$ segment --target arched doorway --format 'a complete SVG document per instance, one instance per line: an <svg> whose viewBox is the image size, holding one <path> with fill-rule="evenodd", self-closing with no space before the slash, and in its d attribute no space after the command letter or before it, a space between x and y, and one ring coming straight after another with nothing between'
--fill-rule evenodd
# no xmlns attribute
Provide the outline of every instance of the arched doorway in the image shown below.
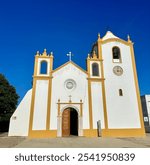
<svg viewBox="0 0 150 165"><path fill-rule="evenodd" d="M73 108L67 108L63 111L62 118L62 136L67 137L65 136L75 135L73 136L78 136L78 112Z"/></svg>

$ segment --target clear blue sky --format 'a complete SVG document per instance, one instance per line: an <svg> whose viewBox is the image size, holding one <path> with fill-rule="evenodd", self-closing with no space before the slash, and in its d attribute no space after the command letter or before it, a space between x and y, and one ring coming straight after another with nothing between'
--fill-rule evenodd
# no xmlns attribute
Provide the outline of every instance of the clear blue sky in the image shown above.
<svg viewBox="0 0 150 165"><path fill-rule="evenodd" d="M85 60L91 49L91 45L97 40L97 33L99 32L103 37L107 30L111 30L116 35L123 39L127 40L127 35L130 34L132 42L134 42L135 54L139 82L141 95L146 94L150 94L150 38L150 2L145 0L126 0L124 1L118 0L46 0L0 0L0 73L4 74L11 84L16 87L17 92L22 99L27 90L31 88L31 84L34 64L34 55L38 49L41 53L45 47L48 52L53 51L54 53L54 67L57 67L69 60L66 54L70 51L74 53L73 61L85 69Z"/></svg>

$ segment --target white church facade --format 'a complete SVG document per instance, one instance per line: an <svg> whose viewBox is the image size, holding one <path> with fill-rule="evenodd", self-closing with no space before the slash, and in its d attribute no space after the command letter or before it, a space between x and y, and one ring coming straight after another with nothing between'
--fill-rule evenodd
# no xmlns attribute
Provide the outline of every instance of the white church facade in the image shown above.
<svg viewBox="0 0 150 165"><path fill-rule="evenodd" d="M39 138L62 137L73 135L87 137L95 137L99 136L106 137L137 137L145 136L142 111L136 69L134 54L133 44L129 37L127 41L121 39L117 37L109 31L108 31L102 39L98 34L98 39L94 45L93 45L91 53L87 56L87 66L86 71L73 62L69 61L63 65L53 70L53 54L47 54L46 49L41 55L38 51L35 57L35 62L33 80L33 88L28 91L12 116L10 120L9 132L9 136L27 136L31 138Z"/></svg>

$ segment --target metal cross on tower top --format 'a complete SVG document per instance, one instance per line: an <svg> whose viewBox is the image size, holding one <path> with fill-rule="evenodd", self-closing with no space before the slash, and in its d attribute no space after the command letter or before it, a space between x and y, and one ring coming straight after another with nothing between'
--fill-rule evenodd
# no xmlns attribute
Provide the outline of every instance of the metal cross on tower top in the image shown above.
<svg viewBox="0 0 150 165"><path fill-rule="evenodd" d="M74 55L70 52L66 55L69 56L69 61L71 61L71 57Z"/></svg>

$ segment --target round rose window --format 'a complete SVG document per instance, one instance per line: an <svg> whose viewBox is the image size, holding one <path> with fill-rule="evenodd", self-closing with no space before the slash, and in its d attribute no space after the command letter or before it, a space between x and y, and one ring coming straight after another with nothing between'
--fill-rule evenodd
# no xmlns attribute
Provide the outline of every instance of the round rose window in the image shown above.
<svg viewBox="0 0 150 165"><path fill-rule="evenodd" d="M76 83L73 79L69 79L65 81L65 87L67 90L71 90L75 89L76 85Z"/></svg>

